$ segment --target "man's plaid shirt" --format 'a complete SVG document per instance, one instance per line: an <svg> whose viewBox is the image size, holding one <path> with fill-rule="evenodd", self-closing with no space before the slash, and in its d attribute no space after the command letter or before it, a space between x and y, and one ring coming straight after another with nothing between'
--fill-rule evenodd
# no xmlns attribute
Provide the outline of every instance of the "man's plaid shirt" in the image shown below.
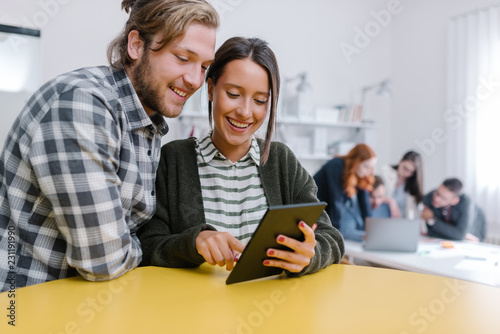
<svg viewBox="0 0 500 334"><path fill-rule="evenodd" d="M115 278L134 268L140 263L142 255L140 244L135 234L138 228L152 216L155 210L155 176L160 155L161 137L169 130L163 117L157 114L150 117L145 112L125 71L102 66L82 69L62 75L42 86L30 99L10 131L0 161L0 287L2 291L79 274L88 280L97 281Z"/></svg>

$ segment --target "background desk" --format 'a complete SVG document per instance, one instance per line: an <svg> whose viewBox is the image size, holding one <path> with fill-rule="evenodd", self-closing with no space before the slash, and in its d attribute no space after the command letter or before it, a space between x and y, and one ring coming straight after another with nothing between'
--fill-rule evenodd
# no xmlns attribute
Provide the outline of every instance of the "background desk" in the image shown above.
<svg viewBox="0 0 500 334"><path fill-rule="evenodd" d="M396 252L368 251L364 250L361 243L348 240L345 240L346 254L351 261L354 259L360 259L391 268L461 279L474 282L500 287L500 246L479 243L454 241L454 248L448 249L442 248L439 239L424 239L419 242L417 253Z"/></svg>
<svg viewBox="0 0 500 334"><path fill-rule="evenodd" d="M224 270L205 265L197 269L138 268L113 281L97 283L87 282L79 277L60 280L18 289L16 302L17 308L16 329L8 328L5 311L8 300L6 293L0 294L0 308L2 312L0 333L121 333L232 333L369 333L398 334L427 333L465 333L498 334L498 311L500 307L500 289L478 284L440 277L395 270L345 265L333 265L320 272L297 279L266 279L227 286L223 283L228 274Z"/></svg>

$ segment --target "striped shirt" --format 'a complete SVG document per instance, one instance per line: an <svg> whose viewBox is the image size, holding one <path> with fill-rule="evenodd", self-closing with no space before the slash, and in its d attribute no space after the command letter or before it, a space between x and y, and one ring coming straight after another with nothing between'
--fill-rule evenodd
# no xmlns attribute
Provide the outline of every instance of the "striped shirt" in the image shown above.
<svg viewBox="0 0 500 334"><path fill-rule="evenodd" d="M256 139L252 137L252 143L249 152L241 159L234 163L222 155L213 144L210 134L197 142L197 161L201 184L206 223L213 226L217 231L228 232L246 245L256 229L268 206L258 169L260 162L260 150Z"/></svg>

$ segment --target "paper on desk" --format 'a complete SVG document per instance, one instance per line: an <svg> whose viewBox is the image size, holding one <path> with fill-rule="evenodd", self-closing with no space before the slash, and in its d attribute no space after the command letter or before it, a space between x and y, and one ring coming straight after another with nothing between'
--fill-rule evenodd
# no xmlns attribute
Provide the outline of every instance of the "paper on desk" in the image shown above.
<svg viewBox="0 0 500 334"><path fill-rule="evenodd" d="M433 258L463 257L470 258L468 259L476 258L491 259L494 257L499 257L498 259L500 262L500 258L498 254L491 254L482 250L473 249L466 246L461 245L457 245L453 248L443 248L440 246L434 245L432 246L420 247L418 254L422 256Z"/></svg>
<svg viewBox="0 0 500 334"><path fill-rule="evenodd" d="M450 249L445 249L437 248L439 249L423 250L418 252L418 254L422 256L434 258L438 258L455 257L460 255L462 254L457 254L457 253Z"/></svg>
<svg viewBox="0 0 500 334"><path fill-rule="evenodd" d="M490 257L488 258L466 258L459 262L455 267L455 269L471 271L475 271L500 272L500 265L499 260L495 257Z"/></svg>
<svg viewBox="0 0 500 334"><path fill-rule="evenodd" d="M455 266L455 269L471 271L487 271L487 267L488 263L490 266L492 265L485 260L473 260L465 259L461 261Z"/></svg>

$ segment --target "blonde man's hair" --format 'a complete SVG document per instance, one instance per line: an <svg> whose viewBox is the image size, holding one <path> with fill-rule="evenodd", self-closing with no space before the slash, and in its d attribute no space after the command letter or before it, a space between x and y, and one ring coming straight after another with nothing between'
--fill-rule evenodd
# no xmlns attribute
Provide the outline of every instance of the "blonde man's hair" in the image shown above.
<svg viewBox="0 0 500 334"><path fill-rule="evenodd" d="M196 22L205 25L209 27L218 28L220 20L216 10L207 2L203 0L123 0L122 7L130 16L122 33L109 44L107 52L108 61L114 68L121 68L133 65L134 60L130 58L127 50L129 33L133 30L137 30L141 39L144 43L144 50L159 51L175 38L183 36L191 23ZM151 49L152 40L157 34L161 37L157 47Z"/></svg>

